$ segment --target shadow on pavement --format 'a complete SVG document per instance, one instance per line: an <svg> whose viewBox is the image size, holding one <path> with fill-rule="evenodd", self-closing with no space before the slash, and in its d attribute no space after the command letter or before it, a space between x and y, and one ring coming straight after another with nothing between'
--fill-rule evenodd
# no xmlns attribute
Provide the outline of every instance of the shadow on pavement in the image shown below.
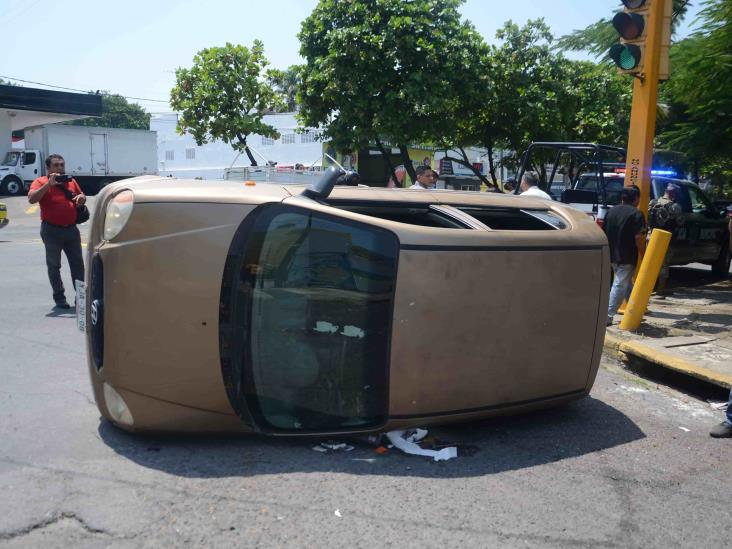
<svg viewBox="0 0 732 549"><path fill-rule="evenodd" d="M430 429L430 433L447 442L469 445L476 451L471 455L460 455L453 461L435 463L427 458L407 456L394 449L383 455L377 454L372 446L360 441L350 441L355 447L353 451L328 454L314 452L312 448L325 438L278 438L256 435L237 437L154 437L129 434L102 420L98 429L102 440L118 454L142 466L175 475L192 478L219 478L306 472L334 472L363 475L409 476L429 478L457 478L487 475L537 466L604 450L645 438L644 432L623 413L599 400L590 397L562 407L519 416L498 418L483 421Z"/></svg>
<svg viewBox="0 0 732 549"><path fill-rule="evenodd" d="M45 315L45 317L54 318L76 318L76 314L75 309L63 309L53 308L50 312Z"/></svg>

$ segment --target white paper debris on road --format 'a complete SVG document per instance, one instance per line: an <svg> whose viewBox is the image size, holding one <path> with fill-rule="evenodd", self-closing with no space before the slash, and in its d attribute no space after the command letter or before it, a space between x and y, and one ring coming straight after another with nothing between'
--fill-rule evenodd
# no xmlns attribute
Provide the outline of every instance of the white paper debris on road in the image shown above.
<svg viewBox="0 0 732 549"><path fill-rule="evenodd" d="M457 457L457 447L449 447L439 450L430 450L421 448L418 444L405 438L406 431L402 430L395 430L386 433L388 438L395 447L404 452L411 455L416 455L428 457L432 457L434 461L444 461Z"/></svg>
<svg viewBox="0 0 732 549"><path fill-rule="evenodd" d="M342 516L342 515L339 509L336 509L334 514L336 515L334 516L341 518Z"/></svg>
<svg viewBox="0 0 732 549"><path fill-rule="evenodd" d="M340 443L332 441L327 441L313 447L312 450L323 453L332 452L342 452L340 451L348 452L352 451L354 447L345 443Z"/></svg>
<svg viewBox="0 0 732 549"><path fill-rule="evenodd" d="M685 432L690 432L690 429L687 428L682 426L679 426L679 429Z"/></svg>

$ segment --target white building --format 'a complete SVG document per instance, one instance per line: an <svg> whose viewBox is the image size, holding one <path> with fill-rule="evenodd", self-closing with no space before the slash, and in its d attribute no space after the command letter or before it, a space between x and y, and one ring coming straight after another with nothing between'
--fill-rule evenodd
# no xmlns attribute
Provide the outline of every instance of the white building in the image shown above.
<svg viewBox="0 0 732 549"><path fill-rule="evenodd" d="M246 154L235 151L230 144L217 141L198 146L190 134L179 135L176 130L178 116L174 114L152 116L149 128L158 134L158 170L160 175L187 178L222 179L226 168L250 166L249 160ZM280 138L275 140L256 135L249 135L247 142L259 165L265 165L267 161L276 162L279 167L300 164L307 166L320 166L322 158L322 144L313 130L303 132L297 121L294 113L264 115L264 122L276 128L280 134Z"/></svg>

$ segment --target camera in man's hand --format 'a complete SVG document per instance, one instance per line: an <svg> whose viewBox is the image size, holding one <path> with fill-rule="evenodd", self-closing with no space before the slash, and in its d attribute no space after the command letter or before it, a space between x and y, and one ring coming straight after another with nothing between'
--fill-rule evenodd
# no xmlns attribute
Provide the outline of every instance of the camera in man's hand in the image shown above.
<svg viewBox="0 0 732 549"><path fill-rule="evenodd" d="M71 181L72 177L71 176L66 174L61 174L63 175L57 175L55 179L57 181L56 182L60 183L65 184Z"/></svg>

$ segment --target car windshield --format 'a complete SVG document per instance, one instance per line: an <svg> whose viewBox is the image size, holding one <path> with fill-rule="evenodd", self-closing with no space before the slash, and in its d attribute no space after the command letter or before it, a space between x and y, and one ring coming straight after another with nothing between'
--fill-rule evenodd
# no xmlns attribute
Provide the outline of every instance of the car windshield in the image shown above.
<svg viewBox="0 0 732 549"><path fill-rule="evenodd" d="M17 166L20 156L20 152L8 152L5 157L2 163L3 166Z"/></svg>

